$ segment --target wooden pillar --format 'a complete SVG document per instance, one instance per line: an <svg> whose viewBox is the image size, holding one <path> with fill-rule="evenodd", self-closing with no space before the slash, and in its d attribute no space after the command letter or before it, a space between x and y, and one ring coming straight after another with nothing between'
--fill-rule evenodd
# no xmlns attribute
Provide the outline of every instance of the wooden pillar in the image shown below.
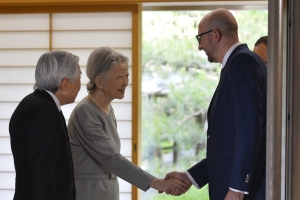
<svg viewBox="0 0 300 200"><path fill-rule="evenodd" d="M300 192L299 188L300 182L300 153L299 149L300 145L300 40L298 36L300 32L300 12L296 9L300 7L300 0L271 0L269 3L269 38L268 45L269 57L268 78L267 135L267 170L266 197L271 200L294 199L300 199Z"/></svg>
<svg viewBox="0 0 300 200"><path fill-rule="evenodd" d="M284 22L284 7L283 0L270 0L268 6L269 15L268 20L269 21L268 28L268 52L269 56L268 61L268 78L267 101L267 166L266 195L266 199L275 200L281 200L281 178L282 144L283 120L282 116L283 96L283 85L284 53L283 44Z"/></svg>
<svg viewBox="0 0 300 200"><path fill-rule="evenodd" d="M290 103L288 112L289 116L288 120L290 129L289 134L289 142L290 150L288 159L290 164L288 169L289 171L287 193L287 199L300 199L300 192L299 188L300 182L300 122L300 40L299 36L300 30L300 11L299 13L300 1L298 0L290 0L288 4L289 4L288 35L288 41L289 47L287 50L288 60L288 64L290 71L288 74L291 84L289 88L289 93Z"/></svg>

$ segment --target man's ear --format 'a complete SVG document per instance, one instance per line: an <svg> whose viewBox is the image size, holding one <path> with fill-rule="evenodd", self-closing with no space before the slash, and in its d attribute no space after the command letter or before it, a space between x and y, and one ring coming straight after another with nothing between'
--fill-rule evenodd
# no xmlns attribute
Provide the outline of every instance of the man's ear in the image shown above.
<svg viewBox="0 0 300 200"><path fill-rule="evenodd" d="M67 96L68 86L68 81L70 81L66 78L64 78L61 82L59 88L55 93L54 95L57 97L61 105L65 105L66 104L65 100L66 94Z"/></svg>
<svg viewBox="0 0 300 200"><path fill-rule="evenodd" d="M61 82L60 88L62 92L67 90L68 87L67 87L69 80L70 79L64 78Z"/></svg>
<svg viewBox="0 0 300 200"><path fill-rule="evenodd" d="M218 29L214 29L213 31L214 35L214 40L215 38L217 42L219 42L222 36L223 36L219 30Z"/></svg>

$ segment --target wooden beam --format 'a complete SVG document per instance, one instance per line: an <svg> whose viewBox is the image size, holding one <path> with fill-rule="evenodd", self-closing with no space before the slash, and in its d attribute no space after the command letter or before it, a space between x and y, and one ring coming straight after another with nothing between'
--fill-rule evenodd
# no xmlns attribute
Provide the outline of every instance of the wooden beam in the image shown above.
<svg viewBox="0 0 300 200"><path fill-rule="evenodd" d="M52 4L56 4L54 5L61 4L111 4L122 4L143 3L164 2L187 2L188 1L179 0L162 0L164 1L158 0L0 0L0 5L31 5L35 4L37 5L48 4L46 5ZM240 2L240 0L217 0L219 1L211 0L188 0L189 3L190 2ZM247 1L250 2L263 2L267 0L253 0L251 1Z"/></svg>
<svg viewBox="0 0 300 200"><path fill-rule="evenodd" d="M76 4L68 5L62 4L58 5L27 5L3 6L2 7L0 3L0 13L3 14L24 13L55 13L82 12L114 12L131 11L135 9L133 6L128 4L124 5L118 4L120 5L95 4L94 6L93 4L87 5L80 5Z"/></svg>

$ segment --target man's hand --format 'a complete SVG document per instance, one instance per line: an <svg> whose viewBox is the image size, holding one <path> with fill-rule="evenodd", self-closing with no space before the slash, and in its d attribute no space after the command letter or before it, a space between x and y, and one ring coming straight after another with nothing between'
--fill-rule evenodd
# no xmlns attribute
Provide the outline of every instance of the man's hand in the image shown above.
<svg viewBox="0 0 300 200"><path fill-rule="evenodd" d="M225 200L243 200L244 196L244 194L242 193L236 192L229 189L229 190L225 198Z"/></svg>
<svg viewBox="0 0 300 200"><path fill-rule="evenodd" d="M159 191L159 193L162 193L167 191L171 191L173 190L178 192L174 195L178 196L186 192L189 189L185 186L188 185L184 182L178 179L174 178L171 178L167 180L161 179L153 179L151 183L150 182L150 187L151 187Z"/></svg>
<svg viewBox="0 0 300 200"><path fill-rule="evenodd" d="M192 183L188 177L184 172L173 172L166 174L166 175L164 179L167 180L173 178L179 179L179 180L183 181L186 185L187 190L191 187ZM178 189L169 189L165 191L166 194L170 194L173 195L178 196L182 194Z"/></svg>

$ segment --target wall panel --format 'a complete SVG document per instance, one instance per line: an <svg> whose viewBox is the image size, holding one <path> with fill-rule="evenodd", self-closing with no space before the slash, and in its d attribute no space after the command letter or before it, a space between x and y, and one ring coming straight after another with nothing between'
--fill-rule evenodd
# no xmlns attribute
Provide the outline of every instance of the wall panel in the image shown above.
<svg viewBox="0 0 300 200"><path fill-rule="evenodd" d="M15 67L24 66L35 66L40 55L49 50L48 47L46 47L42 49L34 49L28 50L32 47L31 46L26 49L21 50L21 49L11 49L1 49L0 52L0 58L1 62L0 63L0 67L12 67L17 66ZM11 68L7 68L5 69L9 69Z"/></svg>
<svg viewBox="0 0 300 200"><path fill-rule="evenodd" d="M99 47L94 45L96 47L90 48L76 47L72 48L60 47L62 48L54 47L53 46L52 50L59 50L63 49L63 50L71 52L76 55L80 55L80 59L79 63L81 67L84 67L84 68L81 69L83 73L85 73L85 66L86 66L89 54L96 48ZM129 58L132 58L132 52L131 47L123 48L114 47L115 50L121 53ZM131 75L132 59L129 59L129 80L129 84L131 83L132 73ZM83 74L81 78L82 83L87 83L88 80L85 75L84 77Z"/></svg>
<svg viewBox="0 0 300 200"><path fill-rule="evenodd" d="M99 11L94 11L95 7L85 7L94 9L81 12L72 12L64 7L67 12L52 12L58 9L62 9L62 7L49 6L49 12L34 14L36 13L27 13L22 9L23 14L16 13L8 14L0 14L0 121L0 163L4 163L0 165L0 199L12 199L14 192L14 185L15 175L13 159L10 146L10 140L8 128L9 124L9 120L18 103L27 95L33 91L35 66L40 55L50 50L65 50L80 56L80 63L82 74L81 83L82 81L81 89L74 103L62 106L63 112L67 121L75 105L88 94L85 85L88 81L85 70L88 57L92 50L101 46L108 46L112 47L129 58L129 82L124 99L120 100L115 100L112 102L117 120L121 144L121 154L131 161L133 160L132 137L132 98L133 94L132 87L132 60L133 28L132 11L136 8L129 9L128 5L124 10L121 5L112 12L102 7ZM125 200L133 199L133 193L136 193L130 184L119 178L120 188L120 199ZM35 10L35 6L27 8L29 12ZM76 10L80 7L73 6L72 9ZM42 9L47 10L47 5ZM41 12L40 8L35 11ZM106 8L113 8L113 6L109 6ZM11 6L10 9L14 10Z"/></svg>
<svg viewBox="0 0 300 200"><path fill-rule="evenodd" d="M22 32L6 31L8 32L4 32L0 33L0 42L1 48L5 48L9 49L14 48L12 49L25 48L29 48L27 47L34 48L48 48L49 46L49 32L44 31L38 32L30 31L26 32Z"/></svg>
<svg viewBox="0 0 300 200"><path fill-rule="evenodd" d="M53 30L97 30L102 29L100 30L128 29L132 30L132 26L131 13L129 12L110 12L104 13L97 12L99 13L92 12L94 13L58 13L53 16Z"/></svg>
<svg viewBox="0 0 300 200"><path fill-rule="evenodd" d="M49 30L49 14L47 13L43 13L41 14L1 14L0 23L0 30L3 31L32 31Z"/></svg>
<svg viewBox="0 0 300 200"><path fill-rule="evenodd" d="M54 31L53 34L53 48L79 48L77 47L86 48L90 48L92 47L93 49L101 46L120 47L131 47L131 31L98 31L94 30L96 31Z"/></svg>
<svg viewBox="0 0 300 200"><path fill-rule="evenodd" d="M5 137L9 137L8 124L9 126L9 120L0 120L0 138Z"/></svg>

